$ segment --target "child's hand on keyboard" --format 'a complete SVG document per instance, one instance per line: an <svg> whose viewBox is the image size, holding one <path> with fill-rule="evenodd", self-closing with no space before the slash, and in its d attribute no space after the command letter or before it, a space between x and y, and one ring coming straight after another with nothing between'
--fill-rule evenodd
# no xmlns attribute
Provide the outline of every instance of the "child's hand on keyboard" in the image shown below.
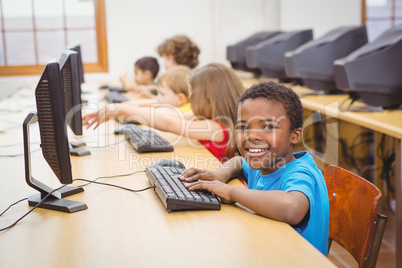
<svg viewBox="0 0 402 268"><path fill-rule="evenodd" d="M109 109L107 109L103 108L96 112L91 113L86 115L82 117L82 123L83 125L87 125L87 128L89 128L93 125L95 125L94 129L95 129L102 123L108 120L109 119L108 112L109 114Z"/></svg>
<svg viewBox="0 0 402 268"><path fill-rule="evenodd" d="M185 183L185 187L190 190L192 191L197 190L202 190L200 189L206 190L213 193L221 198L222 202L227 203L235 202L231 200L231 191L234 187L218 180L211 180L213 181L205 180L198 180L198 181L187 183Z"/></svg>
<svg viewBox="0 0 402 268"><path fill-rule="evenodd" d="M233 187L223 182L224 178L220 175L218 171L208 171L202 170L195 168L190 168L182 173L179 177L180 180L188 182L189 183L185 183L185 187L190 190L194 190L203 189L213 193L220 197L225 203L232 202L230 196L230 192Z"/></svg>
<svg viewBox="0 0 402 268"><path fill-rule="evenodd" d="M208 171L195 168L191 168L186 170L179 176L179 179L183 181L190 182L196 181L201 179L204 180L213 180L217 179L214 171Z"/></svg>
<svg viewBox="0 0 402 268"><path fill-rule="evenodd" d="M87 125L87 128L89 128L93 125L95 125L94 129L95 129L101 124L109 120L111 116L115 116L117 110L117 106L116 104L112 104L103 108L98 111L88 114L82 117L82 123L83 125Z"/></svg>

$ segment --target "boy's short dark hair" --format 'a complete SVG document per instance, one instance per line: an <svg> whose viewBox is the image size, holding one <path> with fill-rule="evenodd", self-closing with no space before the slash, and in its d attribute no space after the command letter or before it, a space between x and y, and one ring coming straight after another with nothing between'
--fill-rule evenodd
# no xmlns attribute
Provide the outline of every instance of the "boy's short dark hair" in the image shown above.
<svg viewBox="0 0 402 268"><path fill-rule="evenodd" d="M159 64L156 58L152 57L142 57L135 62L135 66L144 71L148 69L151 73L153 78L155 79L159 71Z"/></svg>
<svg viewBox="0 0 402 268"><path fill-rule="evenodd" d="M275 101L281 103L284 107L289 117L291 125L290 126L291 130L302 127L303 123L303 110L301 102L297 94L291 89L283 85L274 82L268 81L270 82L262 82L258 84L252 86L243 93L240 97L237 104L236 111L241 103L242 103L248 99L252 99L263 98L267 100Z"/></svg>

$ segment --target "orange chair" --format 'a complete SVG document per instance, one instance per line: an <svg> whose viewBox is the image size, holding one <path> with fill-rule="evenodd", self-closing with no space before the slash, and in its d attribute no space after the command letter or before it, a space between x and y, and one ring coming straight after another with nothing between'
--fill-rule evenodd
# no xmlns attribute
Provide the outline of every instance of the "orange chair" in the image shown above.
<svg viewBox="0 0 402 268"><path fill-rule="evenodd" d="M324 175L328 190L330 210L329 229L329 249L333 239L352 255L360 267L375 267L387 219L386 216L377 214L378 204L382 192L373 184L361 177L337 166L329 165L326 169Z"/></svg>

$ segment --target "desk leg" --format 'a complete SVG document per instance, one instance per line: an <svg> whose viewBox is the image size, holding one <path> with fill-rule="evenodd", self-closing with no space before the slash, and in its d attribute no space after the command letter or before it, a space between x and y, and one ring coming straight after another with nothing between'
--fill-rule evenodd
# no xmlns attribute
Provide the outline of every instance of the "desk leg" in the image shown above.
<svg viewBox="0 0 402 268"><path fill-rule="evenodd" d="M402 267L402 141L399 139L397 139L396 150L396 163L395 167L396 175L395 179L396 190L395 194L396 196L396 267Z"/></svg>

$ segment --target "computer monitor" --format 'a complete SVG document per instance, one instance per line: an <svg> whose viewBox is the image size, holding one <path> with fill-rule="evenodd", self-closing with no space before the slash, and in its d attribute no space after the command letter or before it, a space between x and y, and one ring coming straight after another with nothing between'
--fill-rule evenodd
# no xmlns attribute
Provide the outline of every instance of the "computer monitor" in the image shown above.
<svg viewBox="0 0 402 268"><path fill-rule="evenodd" d="M284 59L284 54L288 51L293 50L305 43L313 39L313 32L310 28L306 30L302 30L280 33L265 41L261 42L254 46L249 46L246 51L246 56L247 66L250 68L259 68L264 76L271 78L278 78L281 82L286 82L292 80L285 74Z"/></svg>
<svg viewBox="0 0 402 268"><path fill-rule="evenodd" d="M81 46L78 44L73 45L67 46L66 50L72 50L78 53L78 68L80 83L81 84L85 82L84 78L83 63L82 59Z"/></svg>
<svg viewBox="0 0 402 268"><path fill-rule="evenodd" d="M82 106L80 86L79 72L78 67L78 61L79 57L77 52L70 50L64 50L59 60L63 93L63 95L66 119L65 122L68 124L75 135L83 135L82 120ZM70 142L71 147L69 152L73 155L80 156L89 155L90 151L87 150L77 149L76 148L85 146L85 143L80 141Z"/></svg>
<svg viewBox="0 0 402 268"><path fill-rule="evenodd" d="M300 46L294 50L286 52L284 58L284 63L286 75L293 78L298 78L302 80L304 86L325 94L334 93L340 93L335 84L334 71L334 67L333 63L337 59L345 57L355 50L364 45L368 42L366 26L349 26L335 29L329 32L316 40L312 40Z"/></svg>
<svg viewBox="0 0 402 268"><path fill-rule="evenodd" d="M263 41L267 40L282 32L279 31L262 31L252 35L247 38L240 41L232 45L228 45L226 51L226 58L230 61L232 68L243 71L254 72L255 76L259 76L262 72L257 68L251 68L247 66L246 57L246 51L247 47L255 45Z"/></svg>
<svg viewBox="0 0 402 268"><path fill-rule="evenodd" d="M80 202L63 199L63 198L84 191L81 187L66 186L56 191L40 181L32 177L31 168L30 143L30 125L38 122L40 134L42 153L44 158L58 179L63 184L72 184L72 174L68 140L65 119L65 113L63 97L63 90L61 80L61 75L59 67L59 63L55 60L50 60L46 66L36 88L35 93L37 112L33 112L29 113L23 123L24 149L25 173L27 184L41 193L29 197L28 202L30 206L35 206L39 203L39 207L43 208L71 213L88 208L85 204ZM51 193L44 201L43 199L50 193Z"/></svg>
<svg viewBox="0 0 402 268"><path fill-rule="evenodd" d="M334 62L334 71L336 86L340 89L348 91L353 100L360 99L368 105L380 107L387 109L397 107L402 104L402 24L391 28L379 36L378 38L356 50L346 57L339 59Z"/></svg>
<svg viewBox="0 0 402 268"><path fill-rule="evenodd" d="M66 122L71 128L75 135L82 135L83 131L82 130L81 97L80 86L80 82L78 66L78 53L74 51L70 50L64 50L59 60L61 74L62 86L64 94L66 121Z"/></svg>
<svg viewBox="0 0 402 268"><path fill-rule="evenodd" d="M82 56L81 48L82 47L78 44L74 45L71 45L66 47L66 50L72 50L78 53L78 68L80 83L80 90L81 94L88 94L91 92L83 90L82 89L82 84L85 82L84 77L84 72ZM86 100L82 100L83 105L87 105L87 101Z"/></svg>

